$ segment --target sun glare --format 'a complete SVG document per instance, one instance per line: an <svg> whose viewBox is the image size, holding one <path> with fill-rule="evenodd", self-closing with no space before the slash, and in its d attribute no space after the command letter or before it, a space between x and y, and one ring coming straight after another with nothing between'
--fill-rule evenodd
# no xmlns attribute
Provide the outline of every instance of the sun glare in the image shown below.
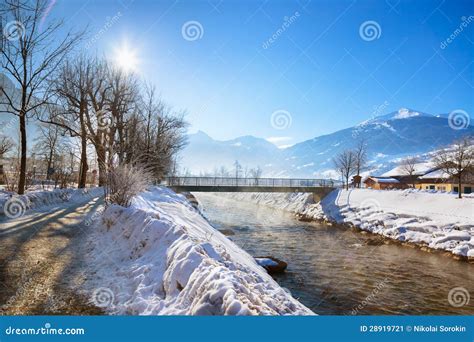
<svg viewBox="0 0 474 342"><path fill-rule="evenodd" d="M118 67L127 72L133 72L138 70L139 61L136 52L127 45L123 45L114 52L114 57L115 63Z"/></svg>

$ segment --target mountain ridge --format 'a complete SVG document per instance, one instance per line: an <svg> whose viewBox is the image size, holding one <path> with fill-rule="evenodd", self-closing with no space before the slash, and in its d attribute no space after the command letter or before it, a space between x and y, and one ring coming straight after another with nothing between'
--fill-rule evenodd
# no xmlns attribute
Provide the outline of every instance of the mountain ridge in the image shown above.
<svg viewBox="0 0 474 342"><path fill-rule="evenodd" d="M299 177L336 176L332 164L332 158L342 150L354 148L358 142L363 141L367 146L369 161L370 171L381 173L392 167L402 158L409 155L425 155L429 152L451 143L464 135L474 135L474 127L470 124L461 129L455 129L448 118L448 114L439 114L435 115L401 107L400 110L371 118L356 125L300 142L288 147L281 149L265 139L248 135L223 141L215 140L203 132L199 132L210 139L203 142L201 138L199 147L193 145L196 140L191 133L189 146L183 151L183 166L195 174L210 172L214 169L223 165L230 170L236 159L243 165L250 167L260 166L266 176ZM206 155L213 156L206 159Z"/></svg>

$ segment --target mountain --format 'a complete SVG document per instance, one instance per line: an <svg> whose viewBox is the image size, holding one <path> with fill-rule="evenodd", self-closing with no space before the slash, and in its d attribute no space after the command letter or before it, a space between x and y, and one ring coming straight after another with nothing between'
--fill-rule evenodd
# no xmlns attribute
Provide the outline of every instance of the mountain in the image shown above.
<svg viewBox="0 0 474 342"><path fill-rule="evenodd" d="M218 141L213 139L200 130L196 133L188 136L189 143L182 155L182 159L183 165L193 173L206 172L211 172L216 167L225 166L230 169L237 159L241 165L253 167L259 165L263 168L266 165L270 164L276 159L278 159L280 151L276 146L264 139L258 138L251 136L245 136L230 140L224 141Z"/></svg>
<svg viewBox="0 0 474 342"><path fill-rule="evenodd" d="M246 136L226 141L218 141L201 132L188 136L190 143L183 153L182 164L193 173L210 172L216 167L224 165L231 170L234 161L238 160L243 165L254 167L258 165L263 169L264 175L287 177L335 177L332 160L335 155L344 150L354 148L359 141L363 141L367 146L369 161L369 173L383 173L396 166L400 159L408 155L417 155L426 157L428 152L450 144L455 140L466 135L474 135L474 126L470 125L462 129L454 129L450 126L447 114L433 115L403 108L398 111L369 119L353 127L341 130L296 144L284 149L280 149L263 139L250 136Z"/></svg>

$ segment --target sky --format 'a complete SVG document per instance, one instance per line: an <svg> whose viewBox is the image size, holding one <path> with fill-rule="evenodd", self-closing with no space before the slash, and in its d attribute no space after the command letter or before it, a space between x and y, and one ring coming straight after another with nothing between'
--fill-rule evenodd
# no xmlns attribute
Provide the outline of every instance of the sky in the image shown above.
<svg viewBox="0 0 474 342"><path fill-rule="evenodd" d="M472 118L474 111L474 7L471 1L396 1L341 1L337 0L257 1L212 1L132 1L52 0L49 16L64 18L67 26L74 29L87 28L90 34L79 49L106 56L139 74L144 80L155 84L163 99L177 110L186 110L191 132L202 130L214 138L223 140L247 134L266 138L280 146L288 145L354 125L371 117L388 113L405 107L432 114L462 110Z"/></svg>

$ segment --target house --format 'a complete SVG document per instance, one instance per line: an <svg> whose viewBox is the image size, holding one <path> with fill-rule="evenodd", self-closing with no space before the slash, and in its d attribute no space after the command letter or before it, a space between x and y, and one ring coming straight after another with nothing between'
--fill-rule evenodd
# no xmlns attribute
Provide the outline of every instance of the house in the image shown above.
<svg viewBox="0 0 474 342"><path fill-rule="evenodd" d="M425 190L433 190L438 191L455 192L459 192L459 186L457 180L442 170L434 166L430 163L420 163L415 165L413 175L407 175L403 168L399 166L385 173L381 177L370 176L364 181L365 187L376 189L393 189L391 188L403 189L415 186L416 189ZM461 192L467 194L472 192L474 188L474 174L470 173L463 176L463 183L461 186Z"/></svg>
<svg viewBox="0 0 474 342"><path fill-rule="evenodd" d="M395 189L404 189L408 188L407 184L403 183L396 179L391 177L383 177L369 176L363 182L367 188L376 189L376 190Z"/></svg>
<svg viewBox="0 0 474 342"><path fill-rule="evenodd" d="M439 169L427 173L424 175L418 177L415 186L417 189L426 190L431 190L451 192L459 192L459 186L457 180L452 177L441 169ZM470 174L466 174L464 177L463 183L461 186L461 193L468 194L473 192L474 186L474 175Z"/></svg>

